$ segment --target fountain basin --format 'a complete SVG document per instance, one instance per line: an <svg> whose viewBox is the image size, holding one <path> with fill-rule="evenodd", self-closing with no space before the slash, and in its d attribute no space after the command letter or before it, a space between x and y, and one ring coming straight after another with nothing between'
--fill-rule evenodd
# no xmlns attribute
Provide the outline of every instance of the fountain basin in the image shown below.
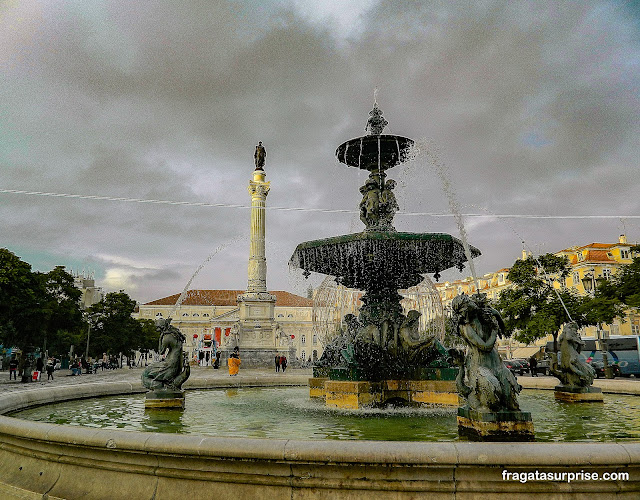
<svg viewBox="0 0 640 500"><path fill-rule="evenodd" d="M462 242L449 234L439 233L422 233L366 231L359 233L351 234L304 242L297 246L289 262L291 266L336 277L341 284L349 288L364 290L375 288L377 283L386 282L390 284L389 288L399 289L414 286L422 281L422 274L434 274L439 278L439 273L454 266L461 270L467 260ZM474 258L482 253L472 245L471 253Z"/></svg>
<svg viewBox="0 0 640 500"><path fill-rule="evenodd" d="M192 497L208 498L215 491L216 498L287 498L329 498L406 499L420 497L437 498L582 498L600 493L618 498L637 498L640 491L640 443L480 443L458 442L432 443L356 441L319 441L210 437L199 435L175 435L83 428L33 422L0 416L0 498L41 498L46 492L49 498L137 498L183 498L186 491ZM136 384L105 382L50 388L46 386L0 395L0 413L52 401L110 394L143 393ZM629 473L629 480L593 481L536 481L504 480L504 472L536 472L567 474L576 472ZM304 384L300 377L290 378L286 377L244 378L198 381L187 386L217 387ZM283 421L283 436L287 430Z"/></svg>

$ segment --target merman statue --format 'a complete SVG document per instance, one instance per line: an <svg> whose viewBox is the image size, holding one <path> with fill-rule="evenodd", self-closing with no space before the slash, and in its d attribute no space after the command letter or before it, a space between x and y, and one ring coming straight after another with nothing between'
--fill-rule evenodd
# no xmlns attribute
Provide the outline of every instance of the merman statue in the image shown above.
<svg viewBox="0 0 640 500"><path fill-rule="evenodd" d="M463 294L454 298L452 304L454 333L461 337L468 347L467 356L460 354L456 356L462 364L457 382L459 394L467 400L467 405L470 410L495 412L504 411L519 411L517 396L521 389L514 376L503 364L495 345L497 337L504 335L504 323L498 312L488 304L486 294L476 294L471 297Z"/></svg>
<svg viewBox="0 0 640 500"><path fill-rule="evenodd" d="M161 354L168 350L164 360L152 364L145 369L142 374L142 382L144 386L152 391L166 390L173 391L180 391L183 383L189 378L190 372L188 361L183 354L183 344L185 340L184 336L177 328L170 325L171 318L166 319L161 319L156 321L156 329L160 332L158 352Z"/></svg>
<svg viewBox="0 0 640 500"><path fill-rule="evenodd" d="M575 322L564 324L563 330L558 340L560 348L560 355L558 360L555 353L551 353L552 361L551 373L561 381L563 386L579 388L585 388L592 385L595 374L594 369L581 358L580 353L584 344L578 333L578 328Z"/></svg>

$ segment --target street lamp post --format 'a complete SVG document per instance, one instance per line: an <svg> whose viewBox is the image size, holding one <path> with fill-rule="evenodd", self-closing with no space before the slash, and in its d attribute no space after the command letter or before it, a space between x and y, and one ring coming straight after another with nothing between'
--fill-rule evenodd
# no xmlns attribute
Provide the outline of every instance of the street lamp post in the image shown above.
<svg viewBox="0 0 640 500"><path fill-rule="evenodd" d="M97 315L95 314L91 315L86 313L86 317L88 324L87 340L85 354L85 359L88 363L89 355L90 335L91 331L92 321Z"/></svg>
<svg viewBox="0 0 640 500"><path fill-rule="evenodd" d="M613 374L611 368L608 362L608 348L606 336L601 328L601 323L598 321L597 328L597 337L602 350L604 374L606 379L613 379ZM595 296L596 286L596 281L600 281L602 278L595 278L595 269L591 268L588 273L587 272L581 280L582 282L586 293L591 296Z"/></svg>

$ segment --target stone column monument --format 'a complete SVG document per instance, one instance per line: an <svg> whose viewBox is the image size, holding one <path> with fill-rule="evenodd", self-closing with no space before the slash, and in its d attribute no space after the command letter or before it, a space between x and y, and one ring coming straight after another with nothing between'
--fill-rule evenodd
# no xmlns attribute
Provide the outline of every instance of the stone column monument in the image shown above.
<svg viewBox="0 0 640 500"><path fill-rule="evenodd" d="M239 320L234 327L232 336L223 348L223 354L226 360L235 346L239 346L240 350L241 367L256 366L273 366L275 354L283 354L292 361L296 351L290 351L288 345L278 348L280 342L278 325L274 318L274 311L276 296L268 292L266 283L267 267L265 249L266 221L266 199L270 189L270 182L265 180L266 174L264 170L266 151L261 141L256 147L254 156L255 168L247 189L252 199L250 229L250 251L248 265L248 283L246 292L238 296Z"/></svg>

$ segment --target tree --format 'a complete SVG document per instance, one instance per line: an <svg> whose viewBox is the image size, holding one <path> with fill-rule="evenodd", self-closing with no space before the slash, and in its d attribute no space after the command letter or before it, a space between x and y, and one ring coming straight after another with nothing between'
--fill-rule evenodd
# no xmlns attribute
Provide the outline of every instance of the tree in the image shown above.
<svg viewBox="0 0 640 500"><path fill-rule="evenodd" d="M47 299L43 308L43 319L46 323L44 332L43 349L56 353L66 352L72 344L78 345L85 325L80 307L80 300L82 292L75 286L73 276L67 272L63 266L57 266L48 273L39 276L43 280Z"/></svg>
<svg viewBox="0 0 640 500"><path fill-rule="evenodd" d="M142 336L141 334L142 343L136 348L143 352L147 352L150 350L154 350L158 348L159 337L160 333L156 328L154 321L149 319L141 319L137 321L140 323L142 331Z"/></svg>
<svg viewBox="0 0 640 500"><path fill-rule="evenodd" d="M635 255L631 264L623 266L617 274L610 280L601 282L597 288L596 296L605 299L612 300L619 304L623 304L629 307L636 308L640 308L640 255L640 246L633 246L630 251Z"/></svg>
<svg viewBox="0 0 640 500"><path fill-rule="evenodd" d="M104 353L130 355L132 351L139 348L145 344L142 324L131 316L135 309L137 303L128 296L123 290L109 293L98 303L88 308L88 312L92 319L90 346L90 354L100 356Z"/></svg>
<svg viewBox="0 0 640 500"><path fill-rule="evenodd" d="M554 282L563 282L571 270L568 260L564 257L558 257L552 254L547 254L535 259L531 256L525 260L516 260L507 277L513 283L513 287L502 292L495 305L504 319L507 333L522 342L529 343L552 334L556 345L558 332L563 324L571 320L576 322L579 327L596 324L615 313L610 302L600 300L596 305L593 298L579 296L575 291L564 288L554 289Z"/></svg>
<svg viewBox="0 0 640 500"><path fill-rule="evenodd" d="M14 346L20 348L23 352L32 346L40 345L44 331L42 319L42 310L46 301L46 290L44 286L44 281L37 274L32 272L30 264L26 263L7 249L3 248L0 252L0 342L8 346Z"/></svg>

